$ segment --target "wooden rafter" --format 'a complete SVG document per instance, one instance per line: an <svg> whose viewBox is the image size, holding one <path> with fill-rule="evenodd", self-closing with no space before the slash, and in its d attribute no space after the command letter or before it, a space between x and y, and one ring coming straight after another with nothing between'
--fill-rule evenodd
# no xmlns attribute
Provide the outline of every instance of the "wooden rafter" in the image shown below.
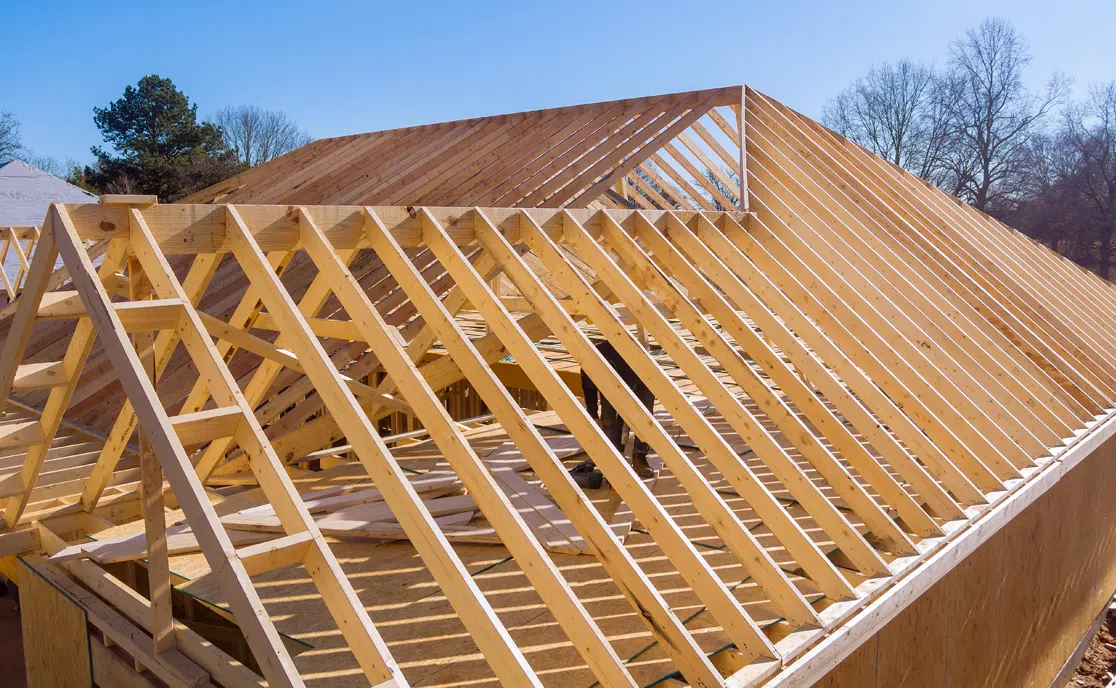
<svg viewBox="0 0 1116 688"><path fill-rule="evenodd" d="M325 538L406 540L501 683L541 686L539 662L454 546L489 542L506 550L573 653L603 686L646 683L620 636L644 634L690 685L759 685L911 571L975 518L1047 467L1116 403L1116 289L752 89L732 88L468 121L323 141L206 192L208 203L163 206L135 199L53 207L22 267L23 295L13 306L0 361L0 399L28 394L43 402L39 417L9 406L0 420L0 495L7 499L0 548L43 548L63 568L48 573L79 580L136 622L132 653L171 677L192 661L217 680L238 685L254 679L205 655L196 638L169 614L174 557L201 552L270 685L300 685L302 661L292 657L252 578L301 563L368 682L407 684L409 664L395 660ZM128 401L99 412L110 430L81 469L70 501L54 503L40 482L60 461L52 452L84 375L119 377ZM654 561L616 535L618 525L568 473L569 461L518 402L519 389L543 398L562 438L594 460ZM584 371L661 464L669 493L642 479L589 415L569 380ZM124 500L123 470L143 496L128 514L143 525L133 538L63 544L44 523L97 523ZM637 622L615 636L562 556L593 556ZM151 599L123 593L95 563L148 559ZM492 424L475 435L438 394L451 385L469 385ZM352 484L301 494L297 485L327 460L344 461ZM657 397L646 409L597 347L606 340ZM250 508L219 515L213 485L260 487ZM409 476L400 457L419 438L445 471ZM63 321L76 329L64 346L36 348L31 331ZM397 203L435 199L464 204L478 198L524 207L451 207ZM424 427L390 435L378 425L394 413ZM358 205L296 205L301 194L326 194ZM732 648L714 661L703 650L707 631ZM485 453L475 442L486 432L513 447ZM95 369L94 339L112 365ZM573 372L556 370L554 350L569 360ZM138 454L124 456L138 426ZM59 252L67 273L52 271Z"/></svg>
<svg viewBox="0 0 1116 688"><path fill-rule="evenodd" d="M585 207L603 197L607 190L677 138L694 157L694 162L711 170L718 180L740 199L739 182L730 178L724 168L739 176L737 139L709 132L720 129L718 107L740 110L742 87L731 87L505 115L321 140L188 197L184 202L413 205L529 207L534 206L561 207L573 203ZM686 178L725 207L735 206L692 164ZM620 196L639 202L630 192Z"/></svg>

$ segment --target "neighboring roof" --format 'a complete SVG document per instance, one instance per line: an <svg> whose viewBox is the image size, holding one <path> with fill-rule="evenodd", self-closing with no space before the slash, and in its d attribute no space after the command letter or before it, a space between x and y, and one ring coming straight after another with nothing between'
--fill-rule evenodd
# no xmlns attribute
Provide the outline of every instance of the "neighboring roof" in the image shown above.
<svg viewBox="0 0 1116 688"><path fill-rule="evenodd" d="M96 202L96 196L78 187L19 160L14 160L0 164L0 226L41 226L50 202L79 203Z"/></svg>
<svg viewBox="0 0 1116 688"><path fill-rule="evenodd" d="M701 170L714 169L721 184L736 190L734 179L741 166L737 121L743 96L743 86L720 88L486 117L319 140L183 199L182 203L341 204L529 207L586 207L605 196L616 194L617 182L642 187L639 193L618 189L626 198L603 203L607 207L664 207L654 187L670 189L671 208L719 210L718 189Z"/></svg>

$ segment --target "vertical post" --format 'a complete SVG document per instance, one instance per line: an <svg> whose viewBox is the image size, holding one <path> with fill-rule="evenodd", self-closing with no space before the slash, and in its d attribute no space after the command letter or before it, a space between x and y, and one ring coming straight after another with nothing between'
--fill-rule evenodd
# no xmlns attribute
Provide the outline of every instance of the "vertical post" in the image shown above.
<svg viewBox="0 0 1116 688"><path fill-rule="evenodd" d="M140 427L139 435L141 478L140 488L148 557L148 576L152 615L151 626L154 653L158 654L175 647L174 640L165 513L162 487L163 479L162 469L149 443L146 432ZM156 379L155 334L152 330L133 333L132 339L144 372L154 387ZM128 258L129 297L133 302L151 298L151 284L134 254Z"/></svg>
<svg viewBox="0 0 1116 688"><path fill-rule="evenodd" d="M738 164L739 191L738 200L739 209L745 213L749 210L747 170L746 138L745 125L746 119L745 115L748 86L741 86L741 97L739 105L735 107L737 118L738 142L739 147Z"/></svg>
<svg viewBox="0 0 1116 688"><path fill-rule="evenodd" d="M630 193L630 189L628 183L627 176L626 175L618 179L615 186L615 191L620 197L626 201L629 197Z"/></svg>
<svg viewBox="0 0 1116 688"><path fill-rule="evenodd" d="M641 345L645 350L650 351L650 345L648 335L646 330L642 324L637 323L636 328L637 339Z"/></svg>

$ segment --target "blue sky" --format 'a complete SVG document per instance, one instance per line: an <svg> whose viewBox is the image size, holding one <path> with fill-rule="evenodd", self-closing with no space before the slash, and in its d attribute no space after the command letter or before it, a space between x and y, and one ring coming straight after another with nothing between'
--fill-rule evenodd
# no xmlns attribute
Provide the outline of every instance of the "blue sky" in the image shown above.
<svg viewBox="0 0 1116 688"><path fill-rule="evenodd" d="M316 138L476 116L747 82L807 114L817 116L824 102L874 63L906 57L929 62L944 62L949 42L992 14L1010 20L1028 38L1035 56L1028 80L1037 87L1056 69L1074 77L1078 94L1088 82L1116 79L1116 3L1111 0L1012 1L937 0L918 2L669 2L453 3L297 2L64 2L0 0L5 56L0 62L0 110L12 112L21 120L24 143L38 154L88 162L100 136L92 121L92 108L119 98L124 86L151 72L173 79L205 116L226 105L252 104L285 110Z"/></svg>

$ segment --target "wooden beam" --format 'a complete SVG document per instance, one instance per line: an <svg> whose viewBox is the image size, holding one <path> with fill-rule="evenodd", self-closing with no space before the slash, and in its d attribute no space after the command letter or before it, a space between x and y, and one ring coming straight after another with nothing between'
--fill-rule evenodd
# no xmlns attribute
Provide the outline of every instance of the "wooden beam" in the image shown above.
<svg viewBox="0 0 1116 688"><path fill-rule="evenodd" d="M0 449L17 448L25 448L42 444L45 440L45 435L40 419L10 422L0 426Z"/></svg>
<svg viewBox="0 0 1116 688"><path fill-rule="evenodd" d="M344 339L352 341L363 341L359 328L353 322L321 318L308 318L307 322L316 336L327 338ZM279 329L275 321L269 313L261 313L254 323L255 328L275 331Z"/></svg>
<svg viewBox="0 0 1116 688"><path fill-rule="evenodd" d="M116 310L122 324L127 332L148 332L176 328L181 320L183 309L183 304L177 300L169 299L156 299L144 301L132 301L114 304Z"/></svg>
<svg viewBox="0 0 1116 688"><path fill-rule="evenodd" d="M153 194L148 195L132 194L104 194L99 197L99 202L103 205L113 205L129 207L146 207L158 204L158 196Z"/></svg>
<svg viewBox="0 0 1116 688"><path fill-rule="evenodd" d="M241 408L237 407L222 407L174 416L170 418L170 422L183 446L188 447L206 444L217 439L231 437L235 435L242 418Z"/></svg>
<svg viewBox="0 0 1116 688"><path fill-rule="evenodd" d="M189 298L155 243L154 238L138 210L132 210L133 230L133 248L159 296L176 299L183 304L184 318L179 331L186 348L215 401L222 407L239 407L241 419L237 427L237 440L248 455L251 469L268 499L274 505L285 530L290 534L307 531L312 537L303 563L367 677L373 683L401 680L401 673L317 527L310 516L228 368L209 337L197 312L189 303ZM241 588L247 594L256 594L235 552L222 548ZM222 545L231 545L219 524L214 526L224 537ZM277 279L263 258L264 271L273 279ZM274 635L274 627L268 619L263 629ZM282 676L289 681L292 671L283 668ZM201 486L195 474L190 472L191 483ZM199 537L204 552L209 553L209 546ZM265 639L256 637L256 646Z"/></svg>
<svg viewBox="0 0 1116 688"><path fill-rule="evenodd" d="M137 302L128 301L113 303L126 332L130 333L144 331L175 329L181 316L181 305L173 300L149 300ZM75 290L46 293L38 312L38 318L46 320L77 319L85 318L87 314L79 296Z"/></svg>
<svg viewBox="0 0 1116 688"><path fill-rule="evenodd" d="M40 539L37 529L32 526L0 533L0 557L5 557L22 554L40 549Z"/></svg>
<svg viewBox="0 0 1116 688"><path fill-rule="evenodd" d="M300 563L304 560L312 543L313 538L309 530L262 542L239 549L237 553L249 577L288 566Z"/></svg>
<svg viewBox="0 0 1116 688"><path fill-rule="evenodd" d="M650 523L670 523L650 520L654 502L648 494L640 500L633 496L647 490L629 466L615 451L534 347L531 339L498 301L491 298L481 275L465 261L435 218L427 217L426 242L454 274L458 286L471 301L475 301L493 332L513 355L591 454L626 501L635 500L640 513L647 515ZM598 513L587 506L578 493L562 489L561 485L570 483L569 476L561 466L552 468L551 453L530 422L504 424L521 439L524 455L539 472L566 513L576 524L579 532L602 556L602 562L635 605L647 614L643 617L676 663L697 681L717 681L716 671L660 595L624 549L612 539ZM431 324L471 374L470 379L493 409L506 417L523 413L514 402L500 401L506 396L484 371L484 356L478 368L448 312L440 319L435 312L429 314ZM490 241L486 218L483 214L479 240L521 290L527 287L518 277L525 269L517 253L506 241L495 241L496 231ZM411 298L424 298L416 290Z"/></svg>
<svg viewBox="0 0 1116 688"><path fill-rule="evenodd" d="M43 389L48 389L65 385L69 382L65 368L64 361L49 361L37 363L28 363L19 365L16 371L12 386L12 390L21 390L25 391Z"/></svg>
<svg viewBox="0 0 1116 688"><path fill-rule="evenodd" d="M135 350L125 337L122 324L101 283L94 276L95 270L63 208L55 206L52 212L59 234L59 248L89 314L89 321L97 330L122 384L133 403L141 425L148 431L151 444L182 507L198 535L212 573L224 583L224 589L231 607L269 683L279 686L297 686L301 682L279 635L263 611L262 602L251 587L242 566L235 558L235 550L223 530L205 492L196 478L188 458L170 427L170 422L156 395L150 380L140 372L143 368ZM147 273L151 275L150 266L145 265Z"/></svg>
<svg viewBox="0 0 1116 688"><path fill-rule="evenodd" d="M225 214L222 206L209 204L198 205L164 204L144 209L144 215L158 244L165 255L218 253L225 250ZM264 251L292 251L299 247L299 224L284 205L242 206L244 218L254 233L253 237ZM312 206L307 209L336 250L359 249L363 244L363 206ZM83 239L96 241L127 236L128 208L121 206L106 206L99 204L70 204L65 206ZM371 206L403 248L422 247L420 222L403 206ZM470 208L430 208L458 246L468 246L474 241ZM531 208L526 211L548 232L558 232L557 208ZM514 216L520 210L512 208L494 208L487 211L492 221L499 227L514 227ZM569 209L573 216L592 227L595 210ZM636 210L625 209L608 211L621 223ZM653 222L659 220L662 211L639 211L646 213ZM738 220L744 220L744 213L731 213ZM185 235L190 236L189 242L180 240Z"/></svg>
<svg viewBox="0 0 1116 688"><path fill-rule="evenodd" d="M227 240L242 268L261 291L261 298L291 342L291 346L342 427L362 464L385 493L385 498L434 576L468 627L498 676L514 685L539 685L538 680L453 550L431 518L393 458L345 385L289 295L267 265L262 251L234 206L228 206Z"/></svg>
<svg viewBox="0 0 1116 688"><path fill-rule="evenodd" d="M173 615L165 507L164 503L162 467L147 441L147 433L141 429L139 441L141 474L140 489L145 538L148 555L149 596L151 600L151 620L149 628L152 634L153 654L158 655L174 649ZM153 387L157 381L155 337L151 330L146 330L132 335L132 340L144 372ZM133 256L128 259L129 297L133 303L151 303L151 286L139 261ZM174 328L183 315L181 307L172 326L165 329Z"/></svg>
<svg viewBox="0 0 1116 688"><path fill-rule="evenodd" d="M422 423L431 429L431 437L443 452L513 556L527 564L523 569L564 630L602 683L620 685L635 685L603 634L570 589L538 542L529 535L527 526L473 451L461 451L469 446L434 395L406 352L397 352L394 362L388 357L381 356L387 371L402 387L406 385L424 394L429 410ZM371 212L368 217L368 231L370 243L411 296L423 298L426 312L437 321L437 331L454 337L455 347L475 374L486 367L476 350L467 346L463 333L455 327L449 314L417 274L382 222ZM502 411L509 411L513 405L505 390L503 395L488 387L489 396L498 402L503 399ZM551 476L565 472L551 453L548 459ZM521 410L516 416L525 428L530 426ZM564 482L568 490L573 486L567 475ZM542 442L536 430L532 435L541 446ZM361 311L373 313L368 303ZM350 300L358 295L353 291ZM488 382L493 383L489 372Z"/></svg>

